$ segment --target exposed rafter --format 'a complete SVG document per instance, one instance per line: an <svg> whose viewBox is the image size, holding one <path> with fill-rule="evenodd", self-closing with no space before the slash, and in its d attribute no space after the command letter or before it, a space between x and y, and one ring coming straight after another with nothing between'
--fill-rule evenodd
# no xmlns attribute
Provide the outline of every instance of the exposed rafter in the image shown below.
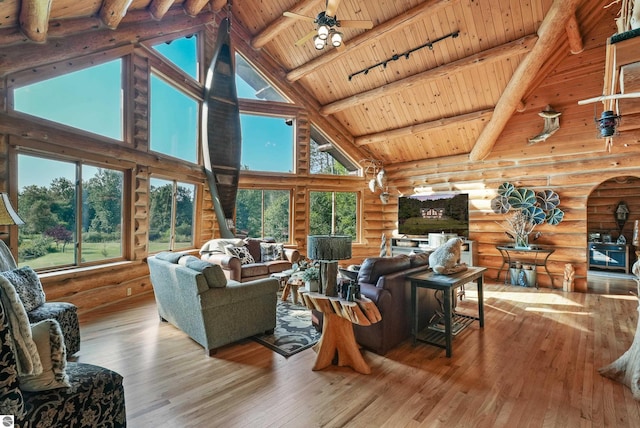
<svg viewBox="0 0 640 428"><path fill-rule="evenodd" d="M35 42L41 43L46 41L52 0L22 0L20 7L20 26L23 33L30 39Z"/></svg>
<svg viewBox="0 0 640 428"><path fill-rule="evenodd" d="M537 39L536 35L530 35L517 40L461 59L445 65L431 69L368 91L357 94L331 103L326 105L321 108L321 113L325 115L333 114L340 111L356 106L399 91L408 89L415 85L424 85L424 81L428 79L434 79L443 77L475 67L480 63L487 64L491 62L496 62L515 55L523 54L529 51Z"/></svg>
<svg viewBox="0 0 640 428"><path fill-rule="evenodd" d="M371 43L392 31L398 30L405 26L422 19L424 14L434 14L441 10L458 2L460 0L428 0L423 3L391 19L380 25L376 26L371 30L361 34L348 41L347 48L338 50L334 49L328 51L324 54L289 72L286 77L291 82L295 81L314 71L318 71L318 67L325 65L332 61L334 61L363 44L367 43Z"/></svg>
<svg viewBox="0 0 640 428"><path fill-rule="evenodd" d="M294 25L296 21L282 15L272 22L259 33L252 38L251 42L251 46L256 49L260 49L268 43L282 31ZM296 5L290 12L291 12L303 15L307 15L311 14L313 10L317 10L318 2L317 0L304 0Z"/></svg>
<svg viewBox="0 0 640 428"><path fill-rule="evenodd" d="M190 16L194 16L198 15L209 1L210 0L186 0L184 3L184 9L186 13Z"/></svg>
<svg viewBox="0 0 640 428"><path fill-rule="evenodd" d="M100 18L107 28L115 29L126 14L128 8L132 2L132 0L103 0L103 3L99 13Z"/></svg>
<svg viewBox="0 0 640 428"><path fill-rule="evenodd" d="M476 121L487 121L493 114L492 108L453 117L445 118L413 125L382 132L360 136L355 138L355 144L359 146L370 144L379 143L394 139L415 135L434 129L440 129L452 126L458 127L465 123Z"/></svg>
<svg viewBox="0 0 640 428"><path fill-rule="evenodd" d="M584 50L584 46L582 40L582 35L575 14L570 17L565 26L566 31L571 53L574 54L579 54Z"/></svg>
<svg viewBox="0 0 640 428"><path fill-rule="evenodd" d="M148 7L149 11L154 19L161 19L169 9L175 0L153 0Z"/></svg>
<svg viewBox="0 0 640 428"><path fill-rule="evenodd" d="M555 0L538 30L539 38L532 50L519 65L510 80L497 103L494 115L482 131L474 147L470 153L470 161L482 160L489 154L521 100L530 84L546 60L556 47L557 39L566 33L565 25L575 14L576 8L581 0Z"/></svg>

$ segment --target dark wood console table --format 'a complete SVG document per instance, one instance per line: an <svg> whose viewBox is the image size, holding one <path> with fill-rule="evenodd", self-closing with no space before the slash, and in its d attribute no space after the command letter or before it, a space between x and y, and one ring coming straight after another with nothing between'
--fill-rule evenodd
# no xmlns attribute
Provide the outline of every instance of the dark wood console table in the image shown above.
<svg viewBox="0 0 640 428"><path fill-rule="evenodd" d="M481 267L471 267L467 270L451 275L438 274L432 271L421 272L407 277L411 282L412 330L413 342L414 346L418 340L446 349L446 357L452 357L452 337L474 321L479 321L480 327L484 328L483 293L483 274L488 269ZM429 325L423 332L419 332L417 288L425 288L443 291L444 328L440 329L439 325ZM478 298L478 317L456 313L452 307L452 294L458 288L474 280L477 282ZM454 333L454 322L456 328Z"/></svg>
<svg viewBox="0 0 640 428"><path fill-rule="evenodd" d="M529 248L523 248L506 245L499 245L495 247L500 251L503 261L496 278L498 280L503 269L506 264L506 272L511 267L511 263L517 261L521 262L524 264L531 264L535 266L543 266L551 282L552 290L554 286L553 278L548 270L547 263L549 256L556 250L552 248L536 246L532 246ZM505 272L505 282L507 277ZM538 287L537 282L536 283L536 287Z"/></svg>

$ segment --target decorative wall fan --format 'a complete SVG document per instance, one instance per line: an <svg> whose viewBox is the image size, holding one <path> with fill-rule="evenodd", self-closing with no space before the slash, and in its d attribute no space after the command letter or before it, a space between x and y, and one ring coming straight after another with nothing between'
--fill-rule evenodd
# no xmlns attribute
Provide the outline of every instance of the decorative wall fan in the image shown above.
<svg viewBox="0 0 640 428"><path fill-rule="evenodd" d="M316 28L298 40L294 45L300 46L313 38L315 49L322 50L328 43L337 48L343 46L343 34L335 29L337 27L352 28L371 29L373 25L372 21L360 20L337 20L336 12L341 0L327 0L326 5L326 9L318 14L316 18L309 17L290 12L284 12L283 15L290 18L302 20L316 24Z"/></svg>

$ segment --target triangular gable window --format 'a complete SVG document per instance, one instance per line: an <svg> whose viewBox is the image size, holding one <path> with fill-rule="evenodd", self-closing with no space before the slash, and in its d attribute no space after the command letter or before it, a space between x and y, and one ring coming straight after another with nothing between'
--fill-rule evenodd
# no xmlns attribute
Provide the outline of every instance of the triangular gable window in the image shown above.
<svg viewBox="0 0 640 428"><path fill-rule="evenodd" d="M334 146L330 140L315 127L313 125L311 129L310 172L314 174L345 175L353 175L357 174L358 168L351 160Z"/></svg>
<svg viewBox="0 0 640 428"><path fill-rule="evenodd" d="M198 61L197 36L194 34L178 39L154 45L153 48L155 50L187 74L196 80L198 80Z"/></svg>
<svg viewBox="0 0 640 428"><path fill-rule="evenodd" d="M237 93L239 98L281 102L287 103L291 102L280 93L240 55L236 53L235 57L236 65L236 81Z"/></svg>

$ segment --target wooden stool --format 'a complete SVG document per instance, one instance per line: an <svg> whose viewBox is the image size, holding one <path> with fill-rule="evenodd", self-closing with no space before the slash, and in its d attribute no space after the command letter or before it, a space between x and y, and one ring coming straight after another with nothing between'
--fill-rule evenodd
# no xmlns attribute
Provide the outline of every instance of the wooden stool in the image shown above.
<svg viewBox="0 0 640 428"><path fill-rule="evenodd" d="M291 278L286 282L281 298L282 301L286 301L291 293L291 299L293 304L298 304L298 287L304 286L304 281L296 278Z"/></svg>

